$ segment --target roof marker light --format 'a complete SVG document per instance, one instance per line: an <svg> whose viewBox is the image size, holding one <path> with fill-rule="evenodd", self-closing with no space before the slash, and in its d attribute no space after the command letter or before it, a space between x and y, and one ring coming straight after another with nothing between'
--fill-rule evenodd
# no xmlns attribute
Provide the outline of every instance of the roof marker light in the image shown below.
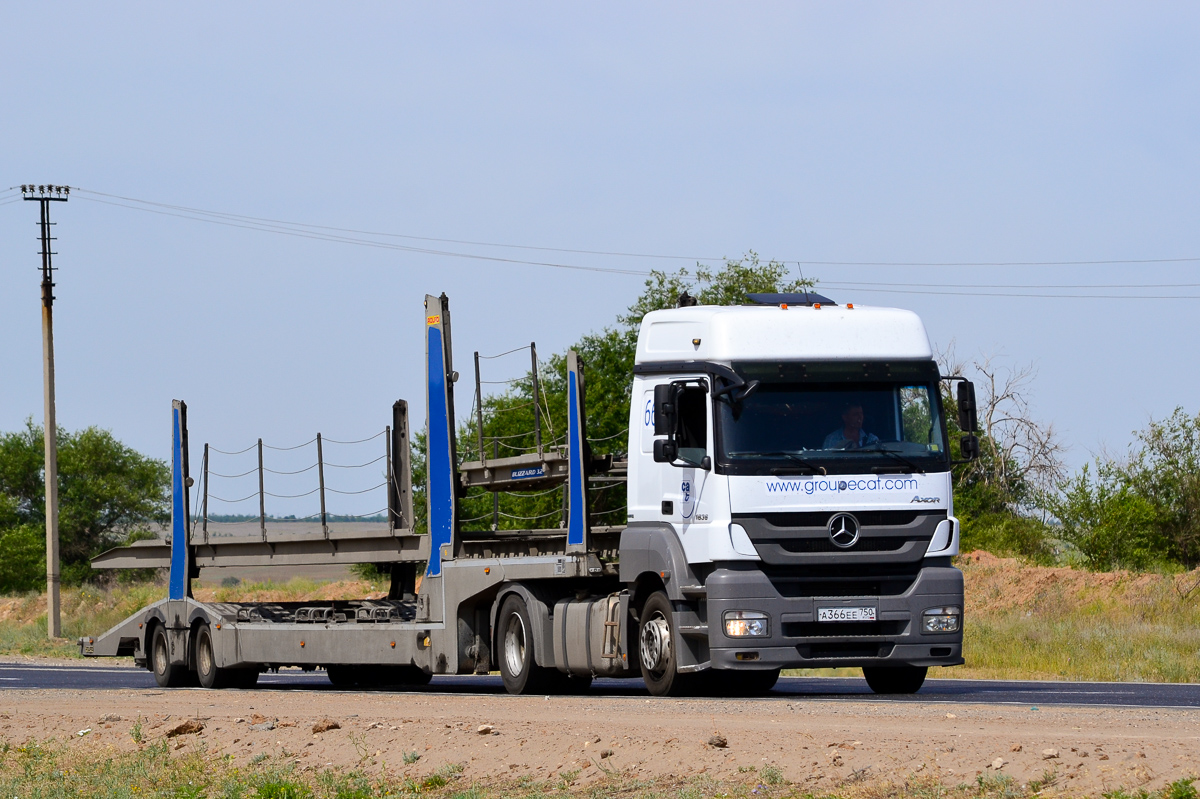
<svg viewBox="0 0 1200 799"><path fill-rule="evenodd" d="M852 303L848 303L846 307L851 310L854 308L854 304Z"/></svg>
<svg viewBox="0 0 1200 799"><path fill-rule="evenodd" d="M814 310L820 310L822 306L821 307L821 303L817 302L819 303L814 303L813 308L814 306Z"/></svg>
<svg viewBox="0 0 1200 799"><path fill-rule="evenodd" d="M786 303L782 303L779 307L783 310L788 310L788 304Z"/></svg>

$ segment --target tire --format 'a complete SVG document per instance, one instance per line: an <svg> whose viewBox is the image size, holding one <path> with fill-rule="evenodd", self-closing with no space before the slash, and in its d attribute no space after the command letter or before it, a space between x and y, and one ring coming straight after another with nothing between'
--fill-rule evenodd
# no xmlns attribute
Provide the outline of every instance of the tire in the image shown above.
<svg viewBox="0 0 1200 799"><path fill-rule="evenodd" d="M537 666L530 614L525 603L518 595L510 595L504 600L497 618L496 640L500 671L506 690L511 694L557 693L563 678L556 669Z"/></svg>
<svg viewBox="0 0 1200 799"><path fill-rule="evenodd" d="M149 663L157 684L161 687L184 687L194 684L195 675L187 668L186 664L171 664L170 659L170 647L166 628L160 624L155 626L152 638Z"/></svg>
<svg viewBox="0 0 1200 799"><path fill-rule="evenodd" d="M862 667L864 677L874 693L888 695L916 693L922 686L928 671L928 667L901 666L903 667Z"/></svg>
<svg viewBox="0 0 1200 799"><path fill-rule="evenodd" d="M208 689L219 689L254 686L257 682L259 672L255 669L236 669L217 667L211 629L208 624L203 624L197 629L193 662L196 667L195 673L201 687Z"/></svg>
<svg viewBox="0 0 1200 799"><path fill-rule="evenodd" d="M340 688L352 688L358 686L358 676L355 667L343 665L332 664L326 666L327 675L330 682L333 686Z"/></svg>
<svg viewBox="0 0 1200 799"><path fill-rule="evenodd" d="M665 592L657 591L648 597L640 613L637 642L638 660L643 679L650 693L656 696L683 696L695 692L700 685L699 675L678 673L677 646L678 637L675 631L671 603Z"/></svg>

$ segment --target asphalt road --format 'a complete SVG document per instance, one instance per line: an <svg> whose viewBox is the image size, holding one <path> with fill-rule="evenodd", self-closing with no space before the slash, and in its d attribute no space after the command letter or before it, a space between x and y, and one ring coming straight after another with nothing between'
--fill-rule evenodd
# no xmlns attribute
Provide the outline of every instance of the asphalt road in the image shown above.
<svg viewBox="0 0 1200 799"><path fill-rule="evenodd" d="M766 699L848 700L896 702L1013 704L1030 706L1049 705L1200 708L1200 684L1102 683L929 679L916 695L881 697L874 695L861 678L783 677ZM149 671L127 666L67 666L0 664L0 691L15 689L54 689L98 690L108 689L193 690L197 689L159 689ZM413 690L430 693L481 694L504 693L499 676L436 676L429 686ZM259 687L272 689L334 691L323 672L303 672L296 668L260 675ZM598 679L592 684L591 695L646 695L641 680Z"/></svg>

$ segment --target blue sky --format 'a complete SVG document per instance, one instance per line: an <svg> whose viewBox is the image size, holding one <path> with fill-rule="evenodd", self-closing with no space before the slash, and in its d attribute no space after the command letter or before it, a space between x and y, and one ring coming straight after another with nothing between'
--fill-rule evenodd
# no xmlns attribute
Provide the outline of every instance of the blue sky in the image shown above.
<svg viewBox="0 0 1200 799"><path fill-rule="evenodd" d="M832 262L1029 262L1199 257L1200 11L1190 4L1023 3L991 4L874 3L514 5L214 3L198 6L60 4L6 5L0 13L1 189L28 181L61 183L103 193L243 215L408 235L576 249L718 257L754 250L769 258ZM451 296L458 367L469 376L471 351L497 352L535 340L547 354L612 321L640 290L641 277L465 259L283 236L117 207L79 195L55 209L60 270L56 318L59 423L72 429L96 423L144 452L166 458L170 399L188 400L194 440L236 450L255 440L296 444L316 433L358 439L386 425L392 400L405 396L423 420L422 299L426 292ZM985 289L984 285L1200 284L1196 263L1056 266L804 266L805 274L819 277L836 300L905 306L922 314L938 347L953 342L960 356L994 355L1001 367L1034 363L1033 413L1058 427L1076 466L1102 447L1123 450L1133 430L1181 405L1195 413L1200 377L1190 362L1198 299L1097 299L982 296L991 293L1197 295L1200 289ZM35 205L0 204L0 430L11 430L42 409ZM438 244L435 249L622 269L674 268L688 262ZM508 378L526 365L519 359L491 363ZM869 293L887 282L914 294Z"/></svg>

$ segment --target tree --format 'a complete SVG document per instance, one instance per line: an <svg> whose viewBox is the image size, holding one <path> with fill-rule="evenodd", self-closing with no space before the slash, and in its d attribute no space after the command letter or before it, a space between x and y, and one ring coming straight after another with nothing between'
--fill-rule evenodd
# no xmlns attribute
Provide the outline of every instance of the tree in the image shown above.
<svg viewBox="0 0 1200 799"><path fill-rule="evenodd" d="M169 520L170 471L165 463L146 457L116 440L109 431L91 427L75 432L59 431L60 550L64 583L78 583L90 573L89 559L104 549L128 539L130 535ZM20 540L28 553L30 530L39 530L44 542L45 521L44 448L43 429L28 419L24 430L0 435L0 526L5 542ZM7 557L0 567L9 576L16 568ZM39 574L44 579L44 543Z"/></svg>
<svg viewBox="0 0 1200 799"><path fill-rule="evenodd" d="M1153 520L1162 536L1166 557L1191 569L1200 564L1200 414L1191 416L1178 406L1169 418L1161 422L1151 421L1146 429L1135 434L1143 446L1130 461L1127 471L1129 487L1145 499L1153 508Z"/></svg>
<svg viewBox="0 0 1200 799"><path fill-rule="evenodd" d="M1048 500L1048 508L1059 521L1059 537L1079 550L1088 568L1095 570L1110 570L1118 568L1144 569L1163 563L1165 552L1163 537L1154 524L1155 510L1151 502L1134 490L1128 478L1127 470L1112 460L1096 459L1094 479L1090 467L1087 463L1078 474L1062 482L1058 492Z"/></svg>
<svg viewBox="0 0 1200 799"><path fill-rule="evenodd" d="M955 512L963 523L963 549L981 548L999 554L1015 554L1045 563L1053 559L1054 549L1045 511L1046 502L1066 473L1061 459L1064 449L1052 424L1042 424L1033 418L1028 396L1036 373L1032 366L1000 368L993 357L984 357L967 364L950 349L938 355L942 374L968 376L976 384L979 423L980 458L953 468ZM952 456L959 458L958 440L962 433L957 424L957 403L950 383L945 382L942 389Z"/></svg>

